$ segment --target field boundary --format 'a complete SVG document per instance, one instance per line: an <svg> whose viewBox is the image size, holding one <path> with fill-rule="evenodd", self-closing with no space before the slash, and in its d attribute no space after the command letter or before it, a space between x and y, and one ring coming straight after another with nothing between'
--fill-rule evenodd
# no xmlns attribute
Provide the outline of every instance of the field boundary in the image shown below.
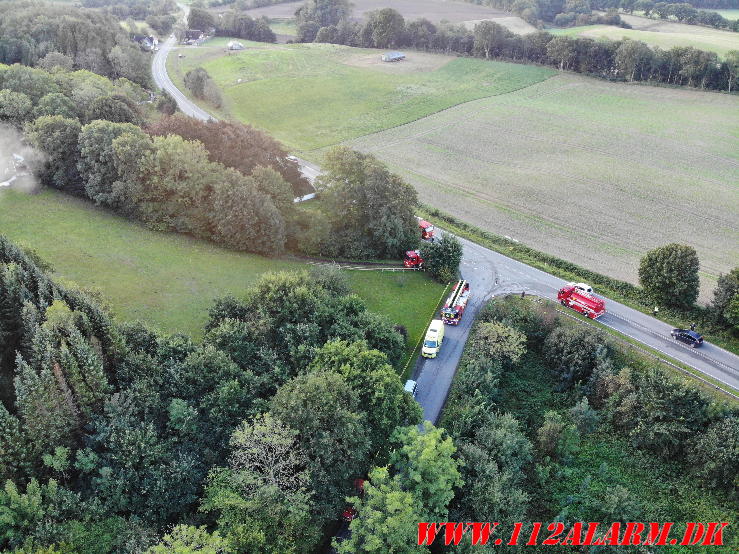
<svg viewBox="0 0 739 554"><path fill-rule="evenodd" d="M380 133L403 127L430 117L470 103L503 95L514 93L544 82L560 74L560 73L546 65L533 63L527 64L506 59L491 59L483 61L506 63L520 65L529 65L542 68L551 69L554 73L539 81L506 91L461 102L408 121L376 131L359 135L353 138L330 145L310 150L298 150L302 155L316 153L340 144L345 144ZM466 56L453 52L448 54L444 54L440 52L410 49L403 49L406 51L430 54L449 55L459 59L481 59L471 56Z"/></svg>

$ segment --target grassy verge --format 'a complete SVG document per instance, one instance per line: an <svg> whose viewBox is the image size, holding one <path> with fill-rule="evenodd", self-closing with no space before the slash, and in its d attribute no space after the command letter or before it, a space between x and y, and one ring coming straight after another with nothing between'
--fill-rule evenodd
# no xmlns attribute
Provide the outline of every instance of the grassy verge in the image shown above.
<svg viewBox="0 0 739 554"><path fill-rule="evenodd" d="M422 342L426 330L443 305L451 284L449 282L443 289L431 313L425 312L421 315L422 320L418 320L420 324L422 321L421 332L413 341L409 335L408 340L406 357L403 369L402 380L407 380L412 372L414 364L420 353Z"/></svg>
<svg viewBox="0 0 739 554"><path fill-rule="evenodd" d="M183 332L199 338L207 318L207 312L214 299L227 294L240 295L265 272L302 269L309 267L303 262L269 258L227 250L210 243L182 235L156 232L78 199L47 189L40 194L31 196L12 191L0 192L1 233L22 246L31 248L53 266L55 279L100 291L116 316L123 320L143 320L167 332ZM379 271L348 271L351 287L366 303L370 310L387 316L393 323L406 326L410 338L419 336L424 332L427 319L444 287L418 271L403 275Z"/></svg>
<svg viewBox="0 0 739 554"><path fill-rule="evenodd" d="M568 281L587 282L598 288L600 293L618 302L652 316L653 303L645 298L643 291L638 287L583 268L572 263L541 252L527 246L473 226L436 209L425 206L417 211L417 215L432 222L457 235L488 248ZM703 319L704 315L700 309L687 313L683 313L661 308L659 314L659 319L675 327L686 328L694 321ZM704 335L707 340L735 354L739 354L739 339L726 332L704 331Z"/></svg>
<svg viewBox="0 0 739 554"><path fill-rule="evenodd" d="M403 379L407 378L408 368L412 366L420 351L420 343L431 320L436 314L440 304L443 300L448 287L435 282L419 272L349 271L349 279L353 290L363 292L359 293L373 312L386 314L396 322L402 322L408 332L407 343L403 363Z"/></svg>

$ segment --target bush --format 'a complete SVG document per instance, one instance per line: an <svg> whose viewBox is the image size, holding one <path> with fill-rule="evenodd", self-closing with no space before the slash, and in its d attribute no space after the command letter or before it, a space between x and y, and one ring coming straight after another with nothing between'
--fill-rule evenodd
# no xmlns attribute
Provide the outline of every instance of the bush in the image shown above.
<svg viewBox="0 0 739 554"><path fill-rule="evenodd" d="M585 382L590 376L600 358L604 356L606 347L606 338L601 332L595 331L590 327L558 327L546 338L543 351L545 358L552 367L559 378L561 387L567 389L578 383Z"/></svg>

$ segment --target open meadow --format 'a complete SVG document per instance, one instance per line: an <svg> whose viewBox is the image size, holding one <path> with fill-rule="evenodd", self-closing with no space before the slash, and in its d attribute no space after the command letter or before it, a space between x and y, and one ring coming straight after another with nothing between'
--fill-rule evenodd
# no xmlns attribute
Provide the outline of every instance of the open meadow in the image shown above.
<svg viewBox="0 0 739 554"><path fill-rule="evenodd" d="M613 277L636 283L639 259L650 249L673 241L695 246L701 259L702 300L708 299L718 274L732 269L739 259L739 98L696 91L611 83L565 73L525 89L464 104L410 124L351 141L350 146L373 153L416 186L422 201L472 224Z"/></svg>
<svg viewBox="0 0 739 554"><path fill-rule="evenodd" d="M185 72L199 66L204 67L222 90L226 106L218 114L232 117L268 131L292 149L305 152L413 121L464 102L514 91L545 79L556 73L548 68L408 51L408 58L400 63L382 63L379 51L326 44L271 45L247 42L246 50L236 53L224 51L225 39L217 39L197 48L184 48L173 51L185 55L183 59L174 54L169 57L167 67L172 79L181 89Z"/></svg>
<svg viewBox="0 0 739 554"><path fill-rule="evenodd" d="M562 29L548 29L552 34L602 39L618 40L624 38L641 41L653 46L667 49L677 46L691 46L703 50L716 52L722 58L729 50L739 50L739 33L695 25L684 24L673 21L658 20L632 15L620 14L622 19L631 25L633 29L626 29L614 26L604 25L593 25L573 27Z"/></svg>
<svg viewBox="0 0 739 554"><path fill-rule="evenodd" d="M4 189L0 194L0 232L19 244L33 249L54 268L54 277L61 282L71 282L100 292L114 314L121 320L142 320L166 332L184 332L200 338L213 299L229 294L239 296L265 272L306 269L307 265L296 261L278 260L224 249L210 243L174 233L159 233L94 206L88 202L49 189L34 196ZM444 288L421 273L411 272L346 271L352 288L366 303L370 310L386 315L392 322L406 326L409 332L408 353L412 351L434 311Z"/></svg>

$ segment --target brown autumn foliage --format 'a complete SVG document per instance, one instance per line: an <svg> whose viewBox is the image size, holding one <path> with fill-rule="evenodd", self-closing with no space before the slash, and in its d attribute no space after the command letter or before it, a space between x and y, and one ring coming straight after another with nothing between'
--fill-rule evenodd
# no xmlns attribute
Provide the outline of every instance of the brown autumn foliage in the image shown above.
<svg viewBox="0 0 739 554"><path fill-rule="evenodd" d="M170 134L176 134L188 140L198 140L205 146L210 160L235 169L246 175L250 174L256 166L272 167L291 185L296 196L312 192L312 187L302 175L296 162L287 159L287 153L280 143L265 133L250 126L239 123L220 121L201 121L179 113L162 119L149 125L148 132L154 136L162 136Z"/></svg>

